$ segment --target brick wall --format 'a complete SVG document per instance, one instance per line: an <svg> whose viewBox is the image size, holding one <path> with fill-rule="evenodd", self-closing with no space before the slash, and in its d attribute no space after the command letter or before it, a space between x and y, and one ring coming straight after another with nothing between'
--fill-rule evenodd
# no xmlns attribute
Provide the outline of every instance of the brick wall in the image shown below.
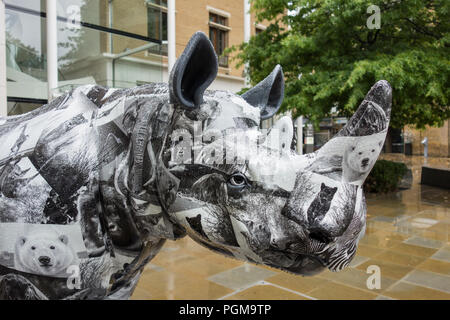
<svg viewBox="0 0 450 320"><path fill-rule="evenodd" d="M428 155L438 157L450 157L450 149L449 145L450 139L450 131L449 120L447 120L442 127L436 128L432 127L428 127L423 130L418 130L408 126L404 127L404 132L411 134L413 138L412 145L412 150L414 155L423 155L423 146L420 142L426 137L428 137Z"/></svg>

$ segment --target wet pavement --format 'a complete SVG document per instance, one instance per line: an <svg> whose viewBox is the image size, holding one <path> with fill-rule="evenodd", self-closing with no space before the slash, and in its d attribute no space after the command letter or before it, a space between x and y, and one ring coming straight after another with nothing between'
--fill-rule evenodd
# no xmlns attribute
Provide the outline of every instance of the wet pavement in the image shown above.
<svg viewBox="0 0 450 320"><path fill-rule="evenodd" d="M450 246L449 237L450 215L450 190L440 189L419 184L422 164L444 168L450 168L450 158L427 158L394 154L384 154L380 158L404 162L413 172L413 183L411 189L382 195L374 194L366 194L368 207L366 234L360 242L357 253L349 268L337 273L327 271L312 277L295 276L272 268L245 263L213 253L187 238L175 242L170 241L146 268L132 299L283 299L450 299ZM380 276L379 287L375 278L379 270Z"/></svg>

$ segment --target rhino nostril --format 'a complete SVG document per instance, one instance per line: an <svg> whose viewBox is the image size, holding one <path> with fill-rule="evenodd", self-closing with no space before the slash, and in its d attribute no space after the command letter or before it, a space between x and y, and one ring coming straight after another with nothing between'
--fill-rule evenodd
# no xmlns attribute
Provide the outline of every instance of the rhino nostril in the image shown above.
<svg viewBox="0 0 450 320"><path fill-rule="evenodd" d="M309 236L310 238L320 242L326 244L330 243L332 240L324 231L318 230L314 230L309 233Z"/></svg>

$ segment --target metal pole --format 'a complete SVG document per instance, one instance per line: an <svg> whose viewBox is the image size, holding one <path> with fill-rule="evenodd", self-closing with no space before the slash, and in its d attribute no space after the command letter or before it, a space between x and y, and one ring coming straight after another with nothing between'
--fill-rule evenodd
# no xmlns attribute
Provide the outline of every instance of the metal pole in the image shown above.
<svg viewBox="0 0 450 320"><path fill-rule="evenodd" d="M57 13L56 0L46 0L46 9L47 13L46 22L47 46L47 78L48 96L48 100L51 101L54 97L55 92L54 91L58 86L58 64L57 41Z"/></svg>
<svg viewBox="0 0 450 320"><path fill-rule="evenodd" d="M176 22L175 9L176 5L175 0L168 0L167 5L168 37L168 73L169 75L175 63L176 59Z"/></svg>
<svg viewBox="0 0 450 320"><path fill-rule="evenodd" d="M7 96L6 87L7 83L6 66L6 39L5 32L6 34L5 25L5 5L4 0L0 0L0 116L7 116Z"/></svg>

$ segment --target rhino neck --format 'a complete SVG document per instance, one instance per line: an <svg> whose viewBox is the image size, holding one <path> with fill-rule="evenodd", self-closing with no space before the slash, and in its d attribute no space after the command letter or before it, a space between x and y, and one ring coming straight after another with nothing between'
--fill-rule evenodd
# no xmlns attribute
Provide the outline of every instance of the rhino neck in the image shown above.
<svg viewBox="0 0 450 320"><path fill-rule="evenodd" d="M144 95L142 89L139 95L127 96L121 121L123 136L119 139L122 146L105 169L106 182L102 189L106 203L113 203L113 207L119 205L120 222L127 231L122 234L137 234L142 241L164 238L169 239L177 239L185 234L169 220L166 210L175 199L178 182L166 169L165 165L164 152L167 138L177 115L173 106L168 103L168 97L165 93ZM111 141L106 141L105 145L109 145ZM109 150L115 148L105 148Z"/></svg>

